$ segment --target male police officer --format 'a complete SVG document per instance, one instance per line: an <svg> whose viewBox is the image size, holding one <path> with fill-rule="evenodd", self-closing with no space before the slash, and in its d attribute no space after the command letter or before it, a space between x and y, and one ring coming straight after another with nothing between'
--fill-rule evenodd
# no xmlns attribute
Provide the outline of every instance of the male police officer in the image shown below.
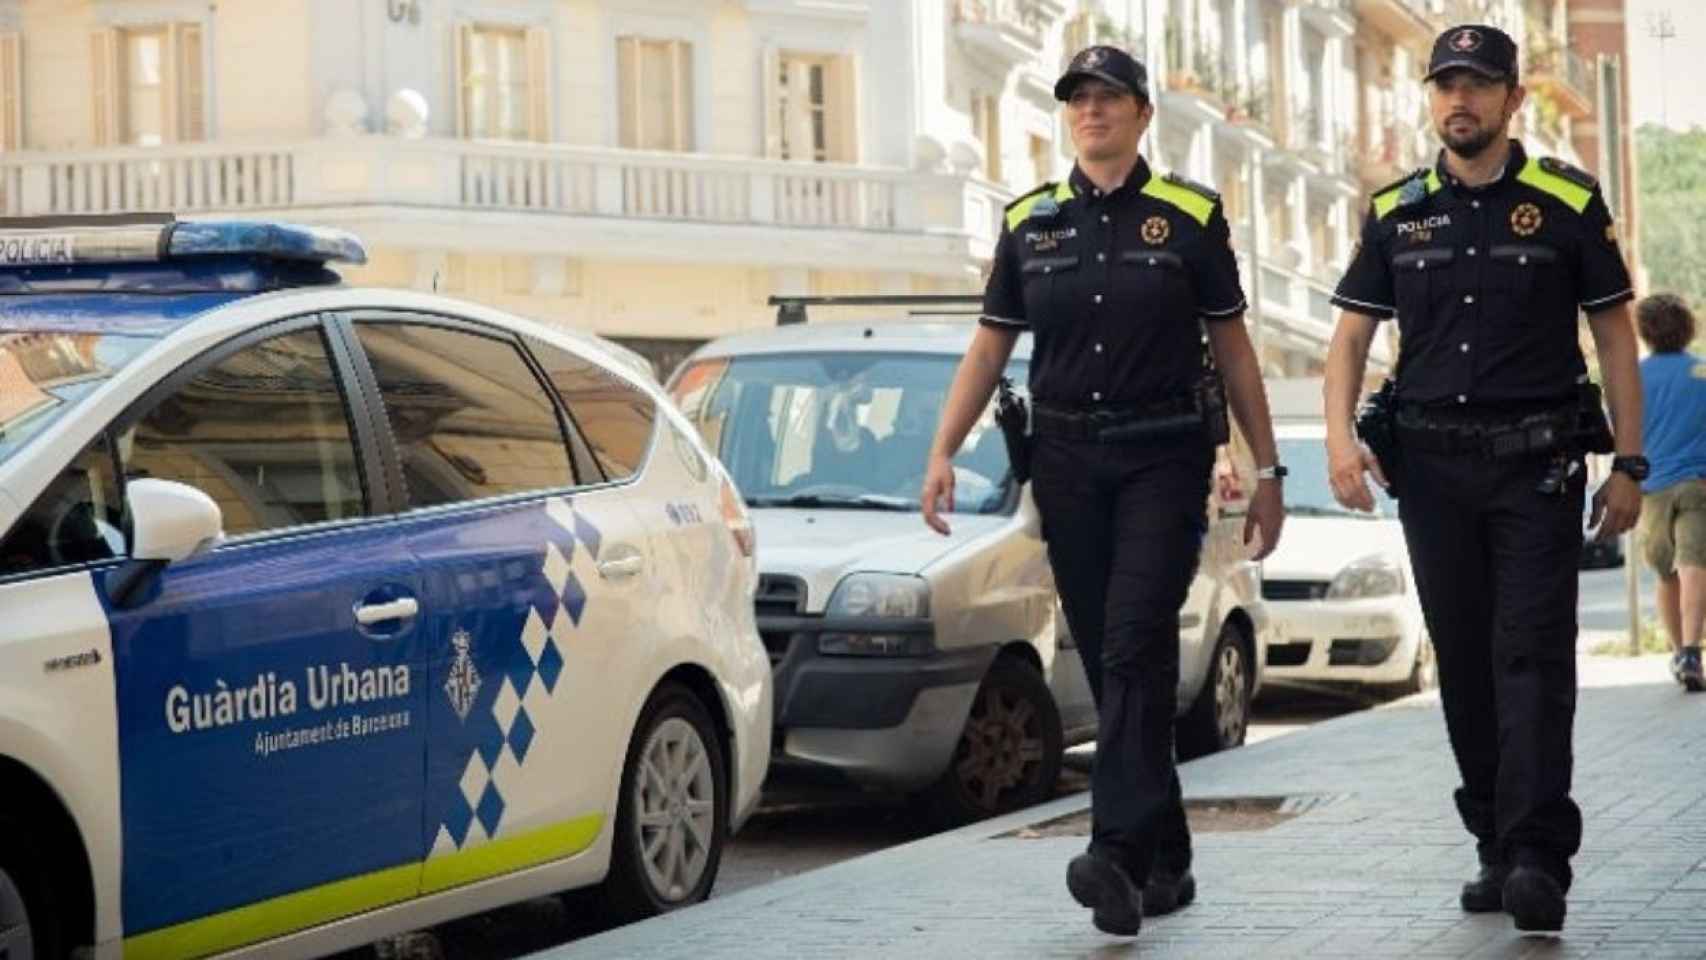
<svg viewBox="0 0 1706 960"><path fill-rule="evenodd" d="M1329 352L1326 389L1329 466L1335 496L1348 507L1371 508L1364 469L1395 488L1429 633L1436 648L1445 719L1463 782L1455 797L1464 824L1477 841L1482 870L1462 891L1462 909L1474 912L1508 911L1520 930L1560 929L1581 831L1581 814L1570 798L1578 565L1584 486L1577 426L1585 416L1604 426L1578 344L1577 310L1587 312L1615 423L1614 474L1593 498L1599 537L1611 538L1631 527L1639 512L1641 395L1627 303L1633 296L1606 206L1592 177L1557 160L1531 158L1505 132L1524 99L1513 40L1493 27L1470 25L1446 30L1435 43L1427 75L1431 115L1445 147L1437 162L1376 193L1358 250L1333 299L1343 312ZM1396 376L1395 455L1380 463L1353 436L1352 415L1376 322L1397 315L1402 339Z"/></svg>
<svg viewBox="0 0 1706 960"><path fill-rule="evenodd" d="M1218 195L1179 177L1153 175L1137 151L1152 114L1144 68L1119 49L1098 45L1078 53L1054 89L1065 108L1079 161L1066 182L1044 184L1008 206L985 296L982 321L945 404L922 494L926 522L947 533L937 508L953 509L952 457L986 405L1019 332L1036 336L1030 370L1035 440L1032 475L1055 577L1100 713L1090 850L1068 865L1068 888L1106 933L1136 934L1144 909L1163 913L1193 898L1189 839L1173 757L1173 726L1179 670L1179 614L1201 550L1213 446L1202 415L1226 410L1197 396L1204 381L1203 323L1237 417L1261 467L1246 526L1247 543L1259 529L1263 556L1277 543L1283 516L1273 438L1257 362L1241 319L1245 304Z"/></svg>

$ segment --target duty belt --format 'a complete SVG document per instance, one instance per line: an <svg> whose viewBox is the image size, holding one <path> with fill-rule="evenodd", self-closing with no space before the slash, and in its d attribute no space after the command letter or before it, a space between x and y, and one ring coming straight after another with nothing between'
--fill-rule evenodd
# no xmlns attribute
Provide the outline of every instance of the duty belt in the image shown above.
<svg viewBox="0 0 1706 960"><path fill-rule="evenodd" d="M1503 419L1480 420L1430 417L1426 411L1403 410L1396 421L1401 446L1444 454L1465 454L1491 459L1499 459L1561 452L1571 437L1572 413L1562 411L1530 415L1517 420Z"/></svg>
<svg viewBox="0 0 1706 960"><path fill-rule="evenodd" d="M1118 441L1143 437L1183 434L1202 429L1203 417L1192 398L1185 396L1148 405L1083 409L1055 407L1037 403L1032 410L1033 431L1038 435L1067 439Z"/></svg>

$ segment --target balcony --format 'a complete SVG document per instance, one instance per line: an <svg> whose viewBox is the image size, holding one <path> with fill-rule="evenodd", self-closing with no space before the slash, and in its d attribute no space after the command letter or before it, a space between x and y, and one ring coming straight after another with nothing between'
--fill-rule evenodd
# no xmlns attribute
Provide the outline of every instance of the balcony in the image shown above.
<svg viewBox="0 0 1706 960"><path fill-rule="evenodd" d="M1260 268L1260 294L1257 312L1263 324L1264 342L1318 355L1324 354L1335 328L1336 312L1330 301L1333 289L1332 284L1275 264L1264 262ZM1369 359L1372 369L1383 370L1390 367L1393 359L1390 346L1385 337L1377 337L1371 347ZM1245 290L1252 290L1251 265L1247 256L1239 254L1239 265Z"/></svg>
<svg viewBox="0 0 1706 960"><path fill-rule="evenodd" d="M1402 45L1425 47L1433 41L1438 31L1433 15L1426 0L1352 0L1355 14Z"/></svg>
<svg viewBox="0 0 1706 960"><path fill-rule="evenodd" d="M355 229L371 243L411 247L436 246L654 260L820 265L827 261L865 269L958 269L990 256L1008 191L969 177L871 166L807 164L749 158L546 145L369 136L262 146L195 144L71 153L21 152L0 157L0 216L108 214L166 210L186 215L282 217Z"/></svg>
<svg viewBox="0 0 1706 960"><path fill-rule="evenodd" d="M1002 70L1011 69L1034 61L1041 55L1045 36L1053 23L1066 9L1062 0L957 0L953 7L957 36L966 47L999 65Z"/></svg>
<svg viewBox="0 0 1706 960"><path fill-rule="evenodd" d="M1586 58L1567 46L1534 46L1529 58L1527 83L1538 92L1555 100L1565 112L1576 118L1591 117L1596 108L1596 86L1593 68Z"/></svg>

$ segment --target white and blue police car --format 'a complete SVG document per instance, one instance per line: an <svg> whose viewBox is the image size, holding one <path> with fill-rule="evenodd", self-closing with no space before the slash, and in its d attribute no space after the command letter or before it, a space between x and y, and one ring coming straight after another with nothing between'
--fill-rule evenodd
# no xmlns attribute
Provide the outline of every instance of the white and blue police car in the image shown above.
<svg viewBox="0 0 1706 960"><path fill-rule="evenodd" d="M0 223L0 958L318 955L540 894L599 885L607 910L636 917L694 902L709 894L725 839L753 810L771 752L771 669L754 623L753 528L728 476L656 384L588 338L439 296L345 287L328 264L364 260L359 241L338 231L258 222L179 222L157 219Z"/></svg>

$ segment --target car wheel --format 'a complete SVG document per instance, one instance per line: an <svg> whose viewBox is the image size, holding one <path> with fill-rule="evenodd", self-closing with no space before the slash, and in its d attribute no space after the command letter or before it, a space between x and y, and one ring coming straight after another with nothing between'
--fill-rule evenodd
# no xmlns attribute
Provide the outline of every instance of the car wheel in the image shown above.
<svg viewBox="0 0 1706 960"><path fill-rule="evenodd" d="M984 677L948 767L925 797L939 822L964 823L1020 809L1049 799L1056 785L1062 763L1064 738L1057 704L1043 679L1032 666L1011 655L997 658Z"/></svg>
<svg viewBox="0 0 1706 960"><path fill-rule="evenodd" d="M1395 685L1393 692L1398 696L1406 696L1437 688L1438 682L1437 661L1431 637L1424 632L1421 636L1412 670L1407 679Z"/></svg>
<svg viewBox="0 0 1706 960"><path fill-rule="evenodd" d="M1177 751L1180 760L1188 760L1241 745L1245 739L1249 722L1253 672L1241 630L1235 623L1228 621L1222 625L1207 675L1195 701L1176 725Z"/></svg>
<svg viewBox="0 0 1706 960"><path fill-rule="evenodd" d="M728 821L727 777L721 740L703 704L684 687L669 683L656 690L642 711L627 753L620 791L610 873L602 891L611 918L624 922L648 917L704 900L709 894L719 867Z"/></svg>
<svg viewBox="0 0 1706 960"><path fill-rule="evenodd" d="M50 874L45 866L46 860L34 850L27 831L16 823L0 820L0 958L7 960L60 960L65 954L53 907L56 902Z"/></svg>

